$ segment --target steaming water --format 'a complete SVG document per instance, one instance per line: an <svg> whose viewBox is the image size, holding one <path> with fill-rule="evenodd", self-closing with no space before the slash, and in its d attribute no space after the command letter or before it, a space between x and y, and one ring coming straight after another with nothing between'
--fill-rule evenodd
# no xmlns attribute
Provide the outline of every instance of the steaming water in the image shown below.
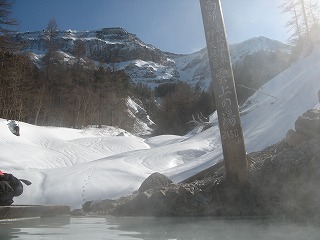
<svg viewBox="0 0 320 240"><path fill-rule="evenodd" d="M46 218L18 221L4 221L0 222L0 240L16 239L31 240L93 240L142 239L171 240L175 239L184 240L243 240L310 240L320 239L320 228L316 226L306 225L299 225L266 219L234 219L200 218L152 218L147 217L139 218L135 217L123 218L108 217L76 218L60 218Z"/></svg>

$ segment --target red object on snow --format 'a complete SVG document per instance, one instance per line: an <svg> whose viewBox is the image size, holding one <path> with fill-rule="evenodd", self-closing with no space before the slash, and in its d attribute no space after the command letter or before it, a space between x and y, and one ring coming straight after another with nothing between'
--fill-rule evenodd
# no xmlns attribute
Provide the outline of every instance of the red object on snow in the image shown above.
<svg viewBox="0 0 320 240"><path fill-rule="evenodd" d="M3 176L4 174L0 169L0 176Z"/></svg>

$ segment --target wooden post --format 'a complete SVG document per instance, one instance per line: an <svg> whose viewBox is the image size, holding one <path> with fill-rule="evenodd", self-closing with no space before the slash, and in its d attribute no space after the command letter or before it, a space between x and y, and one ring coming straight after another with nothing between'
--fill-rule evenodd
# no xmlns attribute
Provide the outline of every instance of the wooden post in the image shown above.
<svg viewBox="0 0 320 240"><path fill-rule="evenodd" d="M222 145L226 175L227 179L236 184L246 183L248 179L248 171L243 133L241 125L233 73L230 59L230 55L226 37L224 22L221 7L220 0L200 0L204 29L206 38L209 61L210 66L217 109Z"/></svg>

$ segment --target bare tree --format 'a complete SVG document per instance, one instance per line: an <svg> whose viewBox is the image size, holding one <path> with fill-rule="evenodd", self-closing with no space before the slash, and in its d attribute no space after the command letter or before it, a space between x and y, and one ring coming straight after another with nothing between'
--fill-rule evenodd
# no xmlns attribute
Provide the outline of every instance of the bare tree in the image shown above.
<svg viewBox="0 0 320 240"><path fill-rule="evenodd" d="M33 67L30 61L26 56L16 55L10 53L4 52L0 52L0 58L2 63L0 70L0 115L4 118L21 120L19 119L30 117L30 111L28 111L28 106L33 96L34 78L33 71Z"/></svg>
<svg viewBox="0 0 320 240"><path fill-rule="evenodd" d="M307 3L307 9L309 13L308 15L309 19L309 22L311 25L312 28L312 25L315 25L320 23L320 13L319 2L316 0L309 0Z"/></svg>
<svg viewBox="0 0 320 240"><path fill-rule="evenodd" d="M56 20L53 18L49 20L45 33L45 38L47 42L47 53L45 57L46 67L46 78L48 83L52 80L51 78L51 74L52 64L55 53L58 48L56 41L56 38L58 34L58 26Z"/></svg>
<svg viewBox="0 0 320 240"><path fill-rule="evenodd" d="M319 9L318 2L311 0L284 0L280 6L282 13L289 14L290 16L289 20L285 25L289 30L292 34L289 40L291 44L307 44L310 40L310 28L315 24L319 24Z"/></svg>
<svg viewBox="0 0 320 240"><path fill-rule="evenodd" d="M305 28L305 35L306 39L309 39L309 29L310 31L308 20L305 4L304 0L300 0L301 12L301 13L303 17L303 21Z"/></svg>
<svg viewBox="0 0 320 240"><path fill-rule="evenodd" d="M76 86L79 83L80 79L80 73L81 61L84 56L85 56L86 52L86 50L84 42L80 40L79 40L75 42L74 49L74 55L76 59L75 69L74 74L74 81L76 82Z"/></svg>
<svg viewBox="0 0 320 240"><path fill-rule="evenodd" d="M18 24L16 20L11 17L11 11L13 3L13 2L9 0L0 0L0 51L12 51L12 47L14 49L15 44L13 44L10 38L10 33L14 32L14 28L16 28Z"/></svg>
<svg viewBox="0 0 320 240"><path fill-rule="evenodd" d="M290 0L285 0L280 7L282 9L282 13L286 13L291 15L291 17L286 23L285 27L289 28L288 29L288 32L293 32L290 37L289 40L290 43L294 44L301 41L303 37L302 34L302 27L300 24L299 17L297 9L297 2Z"/></svg>

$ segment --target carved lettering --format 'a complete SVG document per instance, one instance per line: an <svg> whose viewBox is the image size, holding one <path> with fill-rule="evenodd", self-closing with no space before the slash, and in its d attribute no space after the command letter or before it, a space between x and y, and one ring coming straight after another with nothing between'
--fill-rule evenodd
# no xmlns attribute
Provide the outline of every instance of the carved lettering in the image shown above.
<svg viewBox="0 0 320 240"><path fill-rule="evenodd" d="M227 139L231 140L229 139L233 140L237 140L236 141L238 144L241 143L241 139L239 134L239 130L237 129L232 129L230 130L222 131L222 136L220 137L224 140L229 140Z"/></svg>
<svg viewBox="0 0 320 240"><path fill-rule="evenodd" d="M224 53L220 53L221 62L224 63L229 63L229 58L228 54L223 52Z"/></svg>
<svg viewBox="0 0 320 240"><path fill-rule="evenodd" d="M208 24L209 24L213 21L215 20L216 10L217 6L216 8L216 3L210 2L212 1L207 1L207 3L205 7L208 13L207 18Z"/></svg>
<svg viewBox="0 0 320 240"><path fill-rule="evenodd" d="M222 102L222 107L226 108L226 109L230 107L232 103L231 99L224 99Z"/></svg>
<svg viewBox="0 0 320 240"><path fill-rule="evenodd" d="M227 82L227 77L228 71L226 69L222 68L221 67L218 71L217 69L216 77L218 81L218 82L221 86L221 84L226 84Z"/></svg>
<svg viewBox="0 0 320 240"><path fill-rule="evenodd" d="M233 110L228 110L227 112L223 113L222 112L223 120L223 128L225 129L231 126L232 127L234 127L235 126L237 121L236 122L235 116L232 111Z"/></svg>
<svg viewBox="0 0 320 240"><path fill-rule="evenodd" d="M236 93L228 47L226 37L222 15L221 11L220 0L200 0L201 9L203 18L203 22L206 36L207 47L212 79L213 83L213 88L215 95L216 104L218 112L219 126L224 157L224 161L226 162L226 175L233 181L245 182L247 179L247 172L246 155L240 118Z"/></svg>
<svg viewBox="0 0 320 240"><path fill-rule="evenodd" d="M219 94L219 98L221 98L227 95L231 95L231 91L227 89L229 89L229 86L221 86L221 90L223 90L221 92L223 93Z"/></svg>

